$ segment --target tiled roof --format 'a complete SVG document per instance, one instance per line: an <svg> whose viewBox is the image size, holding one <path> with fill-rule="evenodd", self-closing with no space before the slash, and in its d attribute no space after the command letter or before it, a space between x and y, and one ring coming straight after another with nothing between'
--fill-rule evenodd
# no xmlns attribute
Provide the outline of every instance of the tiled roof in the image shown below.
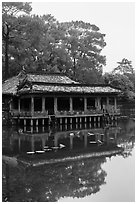
<svg viewBox="0 0 137 204"><path fill-rule="evenodd" d="M27 80L31 82L38 82L53 83L79 83L72 80L68 77L64 75L54 74L49 74L47 75L43 74L45 75L40 74L42 75L35 74L37 75L33 74L27 74Z"/></svg>
<svg viewBox="0 0 137 204"><path fill-rule="evenodd" d="M2 85L2 93L5 94L13 94L13 95L17 93L17 87L19 84L19 79L16 75L15 77L13 77L5 81Z"/></svg>
<svg viewBox="0 0 137 204"><path fill-rule="evenodd" d="M79 83L72 80L68 77L64 75L58 74L36 74L28 73L23 75L21 74L20 74L17 76L11 78L5 81L2 85L2 93L5 94L13 94L13 95L17 93L17 88L19 84L19 80L20 81L24 79L28 82L31 83L35 82L46 83L55 83L59 84L57 83L70 84L72 83L75 84Z"/></svg>
<svg viewBox="0 0 137 204"><path fill-rule="evenodd" d="M5 81L2 86L2 93L5 94L14 94L12 95L27 93L44 93L42 92L49 93L55 92L60 93L116 93L121 92L117 89L115 89L109 86L102 85L83 85L76 82L72 80L66 76L58 74L43 74L45 75L39 74L30 73L28 74L20 74ZM19 84L21 85L19 88Z"/></svg>
<svg viewBox="0 0 137 204"><path fill-rule="evenodd" d="M59 93L117 93L120 91L109 86L90 86L74 85L69 85L71 84L67 85L41 85L33 84L31 88L23 88L18 92L21 93L29 92L34 93L41 93L46 92L50 93L54 92Z"/></svg>

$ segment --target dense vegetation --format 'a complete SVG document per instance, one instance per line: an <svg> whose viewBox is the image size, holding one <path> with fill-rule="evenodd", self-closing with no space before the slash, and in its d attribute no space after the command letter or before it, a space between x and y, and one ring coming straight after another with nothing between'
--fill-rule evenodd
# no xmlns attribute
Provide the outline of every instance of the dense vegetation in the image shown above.
<svg viewBox="0 0 137 204"><path fill-rule="evenodd" d="M18 74L22 69L29 70L49 72L55 72L64 73L75 80L84 83L108 83L119 88L121 88L124 94L121 96L129 100L134 100L135 84L135 74L131 62L124 58L115 69L110 73L105 73L103 76L103 67L106 63L106 57L101 54L102 49L106 46L105 38L105 34L102 34L97 26L93 24L82 22L84 21L76 21L60 23L52 16L50 14L41 16L31 15L31 3L21 2L2 2L2 46L3 80Z"/></svg>

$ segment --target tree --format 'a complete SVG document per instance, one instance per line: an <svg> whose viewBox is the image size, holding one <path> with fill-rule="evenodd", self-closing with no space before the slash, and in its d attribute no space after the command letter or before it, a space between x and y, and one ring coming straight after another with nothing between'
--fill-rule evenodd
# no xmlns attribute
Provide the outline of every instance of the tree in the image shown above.
<svg viewBox="0 0 137 204"><path fill-rule="evenodd" d="M121 62L116 62L119 64L118 67L114 68L115 69L111 72L114 74L122 74L120 75L125 74L127 74L125 75L130 74L134 74L135 72L134 73L134 68L132 66L132 62L124 58L123 58Z"/></svg>
<svg viewBox="0 0 137 204"><path fill-rule="evenodd" d="M3 71L5 79L12 76L17 74L23 67L27 70L32 70L50 72L59 72L64 73L75 80L86 83L95 83L99 81L102 75L102 68L105 63L105 56L101 56L101 51L106 44L104 40L105 35L100 33L98 27L82 21L75 21L63 23L60 23L52 16L50 14L41 16L33 15L25 15L31 11L30 3L20 3L12 2L10 3L3 3Z"/></svg>
<svg viewBox="0 0 137 204"><path fill-rule="evenodd" d="M105 56L101 56L101 50L105 47L106 43L105 44L104 39L105 35L100 33L98 27L89 23L86 23L82 21L71 21L73 22L69 22L61 23L61 24L64 29L65 33L65 40L64 38L65 49L67 52L69 58L70 66L69 71L73 78L78 80L78 73L82 71L83 69L90 70L96 70L100 73L102 73L102 66L105 65L105 60L106 62Z"/></svg>
<svg viewBox="0 0 137 204"><path fill-rule="evenodd" d="M120 88L122 90L122 94L121 97L126 101L133 101L134 103L135 97L135 72L133 67L132 66L132 62L124 58L121 62L118 62L118 67L114 68L112 72L104 74L104 79L105 83L110 84L115 87Z"/></svg>
<svg viewBox="0 0 137 204"><path fill-rule="evenodd" d="M19 25L18 18L18 14L21 13L26 13L26 14L30 12L31 10L31 8L30 3L20 2L3 2L2 5L2 28L3 46L3 60L5 65L4 68L4 72L5 78L8 78L9 76L9 49L10 43L12 46L12 42L15 37L16 39L16 32L18 29Z"/></svg>

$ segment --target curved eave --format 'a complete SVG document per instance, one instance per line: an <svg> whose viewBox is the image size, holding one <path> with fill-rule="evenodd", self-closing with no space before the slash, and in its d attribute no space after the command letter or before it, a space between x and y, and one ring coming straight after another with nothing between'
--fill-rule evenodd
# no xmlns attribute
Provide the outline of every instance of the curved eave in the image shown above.
<svg viewBox="0 0 137 204"><path fill-rule="evenodd" d="M91 94L95 95L99 94L102 94L113 95L111 94L116 95L117 95L121 92L77 92L71 91L67 92L61 91L41 91L37 90L33 91L31 90L27 90L29 91L22 91L20 92L19 90L18 95L34 94L45 94L43 93L48 94L54 94L52 93L57 94L88 94L86 95Z"/></svg>

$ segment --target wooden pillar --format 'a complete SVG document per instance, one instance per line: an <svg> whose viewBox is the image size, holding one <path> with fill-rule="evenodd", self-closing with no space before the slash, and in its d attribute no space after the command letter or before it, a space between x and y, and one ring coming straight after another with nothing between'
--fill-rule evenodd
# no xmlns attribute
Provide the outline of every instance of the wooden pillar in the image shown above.
<svg viewBox="0 0 137 204"><path fill-rule="evenodd" d="M98 97L95 99L95 105L98 110L102 109L101 108L101 101L100 103L101 99L102 98Z"/></svg>
<svg viewBox="0 0 137 204"><path fill-rule="evenodd" d="M87 145L87 135L85 133L84 138L84 146L86 149Z"/></svg>
<svg viewBox="0 0 137 204"><path fill-rule="evenodd" d="M99 116L98 119L98 127L102 126L101 125L101 116Z"/></svg>
<svg viewBox="0 0 137 204"><path fill-rule="evenodd" d="M117 98L115 96L114 101L114 109L116 113L117 110Z"/></svg>
<svg viewBox="0 0 137 204"><path fill-rule="evenodd" d="M67 124L67 118L65 118L65 124Z"/></svg>
<svg viewBox="0 0 137 204"><path fill-rule="evenodd" d="M26 126L26 119L24 119L24 126Z"/></svg>
<svg viewBox="0 0 137 204"><path fill-rule="evenodd" d="M38 127L39 126L36 126L36 130L37 134L39 130Z"/></svg>
<svg viewBox="0 0 137 204"><path fill-rule="evenodd" d="M26 132L26 126L24 126L23 131Z"/></svg>
<svg viewBox="0 0 137 204"><path fill-rule="evenodd" d="M87 112L87 98L84 98L84 112Z"/></svg>
<svg viewBox="0 0 137 204"><path fill-rule="evenodd" d="M45 142L45 138L42 138L42 148L44 151Z"/></svg>
<svg viewBox="0 0 137 204"><path fill-rule="evenodd" d="M33 133L33 126L31 126L31 133Z"/></svg>
<svg viewBox="0 0 137 204"><path fill-rule="evenodd" d="M58 113L57 112L57 99L58 98L54 97L54 114Z"/></svg>
<svg viewBox="0 0 137 204"><path fill-rule="evenodd" d="M96 97L95 99L95 107L97 110L98 106L98 101Z"/></svg>
<svg viewBox="0 0 137 204"><path fill-rule="evenodd" d="M12 109L12 100L11 98L9 105L10 112Z"/></svg>
<svg viewBox="0 0 137 204"><path fill-rule="evenodd" d="M109 97L107 97L107 109L109 112Z"/></svg>
<svg viewBox="0 0 137 204"><path fill-rule="evenodd" d="M18 144L19 150L20 152L21 144L21 139L19 135L18 140Z"/></svg>
<svg viewBox="0 0 137 204"><path fill-rule="evenodd" d="M45 97L42 97L42 111L44 114L45 110Z"/></svg>
<svg viewBox="0 0 137 204"><path fill-rule="evenodd" d="M31 151L34 152L35 151L34 147L35 149L34 144L34 137L31 137Z"/></svg>
<svg viewBox="0 0 137 204"><path fill-rule="evenodd" d="M64 119L60 118L60 124L62 124L63 120Z"/></svg>
<svg viewBox="0 0 137 204"><path fill-rule="evenodd" d="M67 130L67 124L65 124L65 130Z"/></svg>
<svg viewBox="0 0 137 204"><path fill-rule="evenodd" d="M31 100L31 115L35 114L34 113L34 97L32 95Z"/></svg>
<svg viewBox="0 0 137 204"><path fill-rule="evenodd" d="M96 116L94 116L94 124L96 121Z"/></svg>
<svg viewBox="0 0 137 204"><path fill-rule="evenodd" d="M72 129L72 123L70 126L70 129Z"/></svg>
<svg viewBox="0 0 137 204"><path fill-rule="evenodd" d="M72 114L73 108L73 101L71 100L73 100L71 96L70 98L70 111Z"/></svg>
<svg viewBox="0 0 137 204"><path fill-rule="evenodd" d="M44 127L44 117L42 120L42 124Z"/></svg>
<svg viewBox="0 0 137 204"><path fill-rule="evenodd" d="M20 112L20 97L18 100L18 112Z"/></svg>
<svg viewBox="0 0 137 204"><path fill-rule="evenodd" d="M38 119L36 119L36 126L38 126Z"/></svg>
<svg viewBox="0 0 137 204"><path fill-rule="evenodd" d="M57 147L58 145L58 138L56 134L54 136L54 146Z"/></svg>
<svg viewBox="0 0 137 204"><path fill-rule="evenodd" d="M70 135L70 149L73 149L73 136Z"/></svg>
<svg viewBox="0 0 137 204"><path fill-rule="evenodd" d="M43 125L42 128L42 132L45 132L45 129Z"/></svg>
<svg viewBox="0 0 137 204"><path fill-rule="evenodd" d="M31 119L31 126L33 126L33 119Z"/></svg>
<svg viewBox="0 0 137 204"><path fill-rule="evenodd" d="M80 124L82 121L82 117L80 117Z"/></svg>

